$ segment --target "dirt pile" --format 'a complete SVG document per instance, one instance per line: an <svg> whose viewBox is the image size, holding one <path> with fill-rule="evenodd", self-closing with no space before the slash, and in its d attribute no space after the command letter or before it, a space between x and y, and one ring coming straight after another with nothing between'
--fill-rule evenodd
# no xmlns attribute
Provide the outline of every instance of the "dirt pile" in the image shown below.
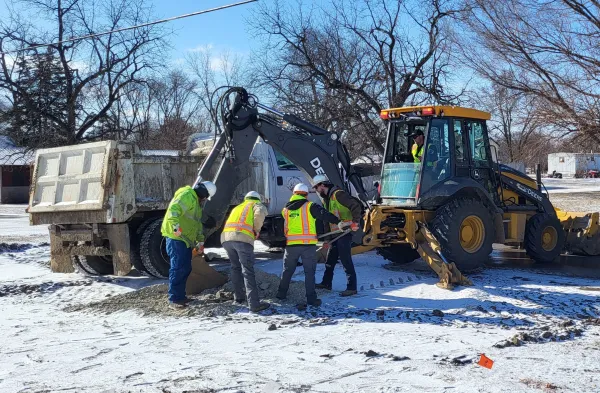
<svg viewBox="0 0 600 393"><path fill-rule="evenodd" d="M46 282L38 284L14 284L0 285L0 297L23 295L27 295L35 293L39 293L44 294L51 293L63 288L77 286L88 286L92 284L92 281L88 280L79 280L77 281L55 282Z"/></svg>
<svg viewBox="0 0 600 393"><path fill-rule="evenodd" d="M108 314L130 310L139 311L144 315L183 316L209 317L224 316L246 308L246 304L241 306L233 302L233 285L229 280L223 287L204 291L201 295L190 296L193 300L186 309L176 310L170 308L167 299L168 284L153 285L134 291L110 297L104 300L88 304L70 306L64 309L68 312L79 311L94 311ZM278 276L266 273L260 270L256 270L256 277L260 298L277 304L290 305L305 302L304 282L292 281L286 301L282 302L275 298L280 280Z"/></svg>

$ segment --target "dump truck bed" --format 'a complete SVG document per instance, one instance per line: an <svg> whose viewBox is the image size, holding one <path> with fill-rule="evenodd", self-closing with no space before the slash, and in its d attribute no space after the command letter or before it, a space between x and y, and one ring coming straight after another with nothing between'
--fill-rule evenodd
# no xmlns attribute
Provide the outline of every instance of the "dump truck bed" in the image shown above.
<svg viewBox="0 0 600 393"><path fill-rule="evenodd" d="M125 222L138 212L165 209L177 188L194 181L202 156L176 156L143 154L135 145L113 141L104 141L78 145L39 150L36 154L29 208L31 225L71 223L120 223Z"/></svg>

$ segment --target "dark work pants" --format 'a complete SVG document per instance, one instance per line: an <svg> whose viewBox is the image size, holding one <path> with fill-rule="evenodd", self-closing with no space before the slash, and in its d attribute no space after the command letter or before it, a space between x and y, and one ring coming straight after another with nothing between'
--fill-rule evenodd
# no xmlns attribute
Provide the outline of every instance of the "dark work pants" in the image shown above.
<svg viewBox="0 0 600 393"><path fill-rule="evenodd" d="M296 269L298 260L302 260L305 276L305 285L307 301L308 304L312 304L316 301L317 297L315 289L315 274L317 261L316 258L316 245L295 245L285 247L282 276L278 290L278 295L281 297L285 297L289 289L290 282Z"/></svg>
<svg viewBox="0 0 600 393"><path fill-rule="evenodd" d="M221 244L227 253L231 263L231 273L230 277L234 288L234 299L237 301L247 298L248 306L252 309L258 307L260 303L259 300L258 288L256 282L254 266L254 248L251 244L238 241L226 241Z"/></svg>
<svg viewBox="0 0 600 393"><path fill-rule="evenodd" d="M347 290L357 290L357 279L355 269L353 264L351 252L352 238L352 232L340 238L331 245L327 255L326 266L323 278L322 283L328 286L332 285L334 270L339 258L341 262L347 277Z"/></svg>
<svg viewBox="0 0 600 393"><path fill-rule="evenodd" d="M170 259L169 282L169 290L168 288L169 300L171 302L184 300L186 296L186 282L192 270L192 266L191 262L192 258L192 249L186 245L184 241L166 238L166 250Z"/></svg>

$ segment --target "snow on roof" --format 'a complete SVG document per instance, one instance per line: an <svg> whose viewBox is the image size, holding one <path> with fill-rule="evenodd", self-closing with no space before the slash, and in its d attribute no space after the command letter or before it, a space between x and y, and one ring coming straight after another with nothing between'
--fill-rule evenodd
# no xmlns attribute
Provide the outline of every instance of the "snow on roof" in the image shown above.
<svg viewBox="0 0 600 393"><path fill-rule="evenodd" d="M0 165L28 165L33 163L34 156L33 152L17 146L13 143L11 139L6 136L0 136Z"/></svg>
<svg viewBox="0 0 600 393"><path fill-rule="evenodd" d="M180 156L184 153L178 150L141 150L141 154L145 156Z"/></svg>

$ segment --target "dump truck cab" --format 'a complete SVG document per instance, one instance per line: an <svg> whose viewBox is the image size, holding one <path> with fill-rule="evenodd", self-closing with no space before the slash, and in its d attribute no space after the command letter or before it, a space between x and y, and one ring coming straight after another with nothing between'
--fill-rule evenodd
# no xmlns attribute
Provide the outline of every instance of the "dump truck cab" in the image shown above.
<svg viewBox="0 0 600 393"><path fill-rule="evenodd" d="M500 201L495 191L498 187L486 123L490 117L489 113L473 109L448 106L415 106L409 107L386 109L381 112L381 118L389 121L381 184L381 204L430 210L438 208L459 192L477 193L480 197L488 199L490 205L499 205Z"/></svg>

